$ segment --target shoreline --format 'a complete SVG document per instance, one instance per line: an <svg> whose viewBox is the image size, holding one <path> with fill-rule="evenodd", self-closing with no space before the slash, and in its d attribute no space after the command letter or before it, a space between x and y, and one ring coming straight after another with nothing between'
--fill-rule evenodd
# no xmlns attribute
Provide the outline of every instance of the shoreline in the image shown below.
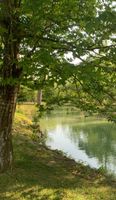
<svg viewBox="0 0 116 200"><path fill-rule="evenodd" d="M33 135L33 133L29 126L31 122L27 117L20 114L17 114L15 118L15 122L13 130L14 161L13 170L3 174L0 174L0 199L9 200L72 200L115 200L116 194L116 180L112 179L112 177L108 176L99 170L90 168L89 166L86 166L81 163L76 162L72 159L67 157L57 150L52 150L43 144L39 144L39 142Z"/></svg>

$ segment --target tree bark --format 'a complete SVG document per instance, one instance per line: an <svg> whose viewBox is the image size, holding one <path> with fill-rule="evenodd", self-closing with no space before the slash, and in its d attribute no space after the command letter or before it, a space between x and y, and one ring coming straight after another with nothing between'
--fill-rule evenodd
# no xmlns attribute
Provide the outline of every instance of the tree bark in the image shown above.
<svg viewBox="0 0 116 200"><path fill-rule="evenodd" d="M9 168L13 167L12 166L13 157L12 138L12 127L15 110L16 104L16 99L18 91L18 87L20 80L19 81L22 71L21 67L18 66L18 59L20 42L21 40L19 32L20 26L19 13L17 8L17 4L13 3L13 1L9 0L4 0L4 5L1 10L2 14L0 20L0 25L6 30L2 33L3 53L3 63L0 69L0 172L5 171Z"/></svg>
<svg viewBox="0 0 116 200"><path fill-rule="evenodd" d="M12 129L12 127L15 110L16 104L16 100L18 89L18 87L16 86L12 86L8 85L10 86L5 86L1 87L0 85L0 172L6 171L7 169L12 167L13 157L12 139L12 133L11 135Z"/></svg>
<svg viewBox="0 0 116 200"><path fill-rule="evenodd" d="M42 90L40 90L42 89L38 90L37 95L37 104L40 106L42 102Z"/></svg>

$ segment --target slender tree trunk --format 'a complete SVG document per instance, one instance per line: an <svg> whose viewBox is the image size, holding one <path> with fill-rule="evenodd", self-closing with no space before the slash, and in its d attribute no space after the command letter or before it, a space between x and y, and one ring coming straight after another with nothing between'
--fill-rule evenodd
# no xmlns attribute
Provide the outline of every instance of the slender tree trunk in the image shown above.
<svg viewBox="0 0 116 200"><path fill-rule="evenodd" d="M18 90L18 87L14 86L2 86L4 87L0 87L0 172L7 170L7 169L12 167L13 156L12 139L12 135L11 133L12 129L13 119L15 111L16 103L16 98Z"/></svg>
<svg viewBox="0 0 116 200"><path fill-rule="evenodd" d="M37 104L40 106L42 102L42 90L40 90L42 89L38 90L37 95Z"/></svg>

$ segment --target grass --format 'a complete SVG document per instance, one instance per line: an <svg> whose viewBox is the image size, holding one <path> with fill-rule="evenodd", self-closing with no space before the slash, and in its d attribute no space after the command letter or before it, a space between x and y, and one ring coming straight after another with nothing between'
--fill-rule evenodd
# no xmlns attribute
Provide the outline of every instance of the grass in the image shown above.
<svg viewBox="0 0 116 200"><path fill-rule="evenodd" d="M116 182L98 170L92 169L79 163L77 163L73 160L66 157L57 151L53 151L49 149L43 145L41 145L36 141L32 140L33 133L29 128L31 122L29 118L18 112L15 117L15 122L13 134L14 154L15 159L14 164L13 170L3 174L0 174L0 200L116 200Z"/></svg>

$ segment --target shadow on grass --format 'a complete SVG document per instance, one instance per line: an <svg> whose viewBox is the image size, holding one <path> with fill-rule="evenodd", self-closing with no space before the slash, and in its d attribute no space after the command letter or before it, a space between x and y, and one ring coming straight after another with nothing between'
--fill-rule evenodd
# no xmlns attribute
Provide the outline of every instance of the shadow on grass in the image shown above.
<svg viewBox="0 0 116 200"><path fill-rule="evenodd" d="M115 190L115 182L111 181L99 172L88 167L86 167L81 164L76 164L74 161L63 156L57 151L52 151L48 149L43 146L39 146L35 143L28 139L20 136L14 136L14 145L15 163L14 168L12 172L8 172L0 175L0 199L3 200L44 200L55 199L53 200L83 199L81 200L89 199L87 200L95 199L114 200L116 195Z"/></svg>

